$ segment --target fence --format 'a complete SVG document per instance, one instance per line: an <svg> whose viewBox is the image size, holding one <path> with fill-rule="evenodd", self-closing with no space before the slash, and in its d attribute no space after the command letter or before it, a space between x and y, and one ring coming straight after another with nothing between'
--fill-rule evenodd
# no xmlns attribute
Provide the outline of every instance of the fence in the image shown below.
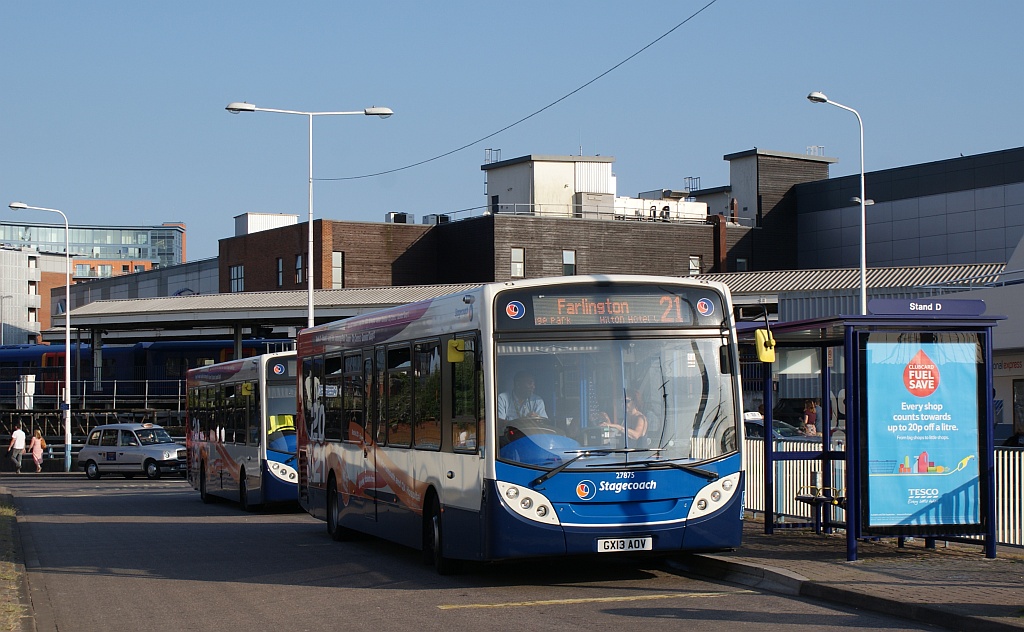
<svg viewBox="0 0 1024 632"><path fill-rule="evenodd" d="M994 468L996 511L996 529L997 543L1003 545L1024 546L1024 501L1022 497L1022 484L1024 473L1024 449L996 447L995 451ZM782 461L775 464L775 477L776 511L782 518L808 522L812 520L812 506L795 499L810 488L815 471L821 477L821 460L806 461ZM762 439L746 439L744 461L746 469L746 509L764 514L766 507L764 492L764 447ZM831 486L837 490L836 496L845 496L845 462L832 462ZM790 441L776 441L776 451L820 451L820 444ZM842 509L834 506L834 520L845 521L845 515ZM842 450L842 442L833 441L833 449Z"/></svg>

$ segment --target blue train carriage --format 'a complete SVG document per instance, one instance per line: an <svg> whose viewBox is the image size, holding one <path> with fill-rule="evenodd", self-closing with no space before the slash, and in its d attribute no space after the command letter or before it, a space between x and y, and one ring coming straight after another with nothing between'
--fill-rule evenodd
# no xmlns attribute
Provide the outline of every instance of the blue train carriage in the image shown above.
<svg viewBox="0 0 1024 632"><path fill-rule="evenodd" d="M216 497L237 501L245 511L269 504L297 502L297 472L295 468L296 438L294 425L297 383L296 354L291 351L265 354L189 370L187 377L187 478L205 503Z"/></svg>
<svg viewBox="0 0 1024 632"><path fill-rule="evenodd" d="M729 293L724 285L673 278L635 276L575 276L483 285L471 290L308 329L298 335L298 359L301 373L298 437L300 504L340 539L357 530L423 549L425 557L445 573L459 560L494 560L538 556L641 552L660 553L734 548L740 544L743 508L742 424L736 336Z"/></svg>

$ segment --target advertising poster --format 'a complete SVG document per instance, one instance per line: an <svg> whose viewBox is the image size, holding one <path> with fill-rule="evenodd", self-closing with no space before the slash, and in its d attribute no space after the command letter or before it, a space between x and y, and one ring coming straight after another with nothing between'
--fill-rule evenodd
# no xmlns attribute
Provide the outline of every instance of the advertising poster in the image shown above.
<svg viewBox="0 0 1024 632"><path fill-rule="evenodd" d="M870 334L866 346L865 364L867 396L867 527L962 525L975 525L981 522L979 478L979 368L982 364L980 346L974 334Z"/></svg>

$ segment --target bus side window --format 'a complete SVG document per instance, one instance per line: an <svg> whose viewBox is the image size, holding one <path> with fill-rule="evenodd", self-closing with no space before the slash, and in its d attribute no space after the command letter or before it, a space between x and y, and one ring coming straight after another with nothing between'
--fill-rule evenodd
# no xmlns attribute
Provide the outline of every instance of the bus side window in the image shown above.
<svg viewBox="0 0 1024 632"><path fill-rule="evenodd" d="M417 448L439 450L441 446L441 385L442 367L446 366L441 360L441 347L438 339L415 343L413 359L415 387L413 401L414 442Z"/></svg>
<svg viewBox="0 0 1024 632"><path fill-rule="evenodd" d="M411 348L407 343L387 348L388 442L388 446L410 447L412 443L412 414L413 380Z"/></svg>
<svg viewBox="0 0 1024 632"><path fill-rule="evenodd" d="M364 416L363 418L364 403L363 399L365 391L362 382L362 354L357 353L344 356L344 372L342 394L343 423L342 438L346 440L355 441L362 440L363 434Z"/></svg>
<svg viewBox="0 0 1024 632"><path fill-rule="evenodd" d="M335 355L330 355L325 358L322 402L324 407L325 429L325 439L329 441L341 441L344 423L343 398L344 385L343 380L343 361L341 356Z"/></svg>
<svg viewBox="0 0 1024 632"><path fill-rule="evenodd" d="M448 365L453 368L452 393L452 444L455 451L476 452L483 439L481 422L483 415L482 372L479 365L473 337L466 340L464 361Z"/></svg>

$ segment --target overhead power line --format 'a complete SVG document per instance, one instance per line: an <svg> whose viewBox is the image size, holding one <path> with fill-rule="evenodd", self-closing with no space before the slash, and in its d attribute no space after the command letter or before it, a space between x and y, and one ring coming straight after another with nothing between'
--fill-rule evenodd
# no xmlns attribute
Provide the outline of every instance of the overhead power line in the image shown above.
<svg viewBox="0 0 1024 632"><path fill-rule="evenodd" d="M315 178L324 181L342 181L364 179L390 174L414 168L446 157L476 145L516 126L542 113L583 90L632 60L687 23L717 2L719 0L712 0L664 33L627 57L580 86L541 108L491 133L461 146L436 156L400 167L362 175L330 178Z"/></svg>

